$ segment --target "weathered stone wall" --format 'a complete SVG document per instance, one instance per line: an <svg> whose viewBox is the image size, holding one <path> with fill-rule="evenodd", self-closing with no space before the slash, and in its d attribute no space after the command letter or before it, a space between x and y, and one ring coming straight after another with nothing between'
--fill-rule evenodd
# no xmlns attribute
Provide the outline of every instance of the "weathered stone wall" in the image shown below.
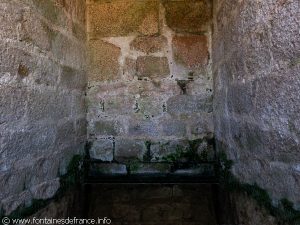
<svg viewBox="0 0 300 225"><path fill-rule="evenodd" d="M273 0L263 1L241 0L219 0L214 2L213 55L214 94L214 116L215 132L217 143L217 149L226 151L229 157L234 161L233 172L241 181L249 183L256 183L270 193L275 202L281 198L287 198L295 203L298 208L300 207L300 143L300 113L300 90L299 61L300 39L299 0Z"/></svg>
<svg viewBox="0 0 300 225"><path fill-rule="evenodd" d="M165 155L176 152L176 145L184 147L188 146L188 140L207 138L212 138L213 129L212 114L212 84L210 47L211 43L211 12L212 6L210 1L202 0L191 1L127 0L106 1L102 0L94 1L90 0L87 6L87 26L90 64L87 96L88 102L88 138L92 143L90 154L92 158L110 162L112 161L125 162L129 160L144 160L159 161Z"/></svg>
<svg viewBox="0 0 300 225"><path fill-rule="evenodd" d="M86 83L85 66L85 0L0 0L0 123L0 206L7 215L19 207L30 205L32 199L46 199L52 197L59 187L59 175L64 174L70 158L75 154L82 151L86 138L86 124L84 98L84 91Z"/></svg>

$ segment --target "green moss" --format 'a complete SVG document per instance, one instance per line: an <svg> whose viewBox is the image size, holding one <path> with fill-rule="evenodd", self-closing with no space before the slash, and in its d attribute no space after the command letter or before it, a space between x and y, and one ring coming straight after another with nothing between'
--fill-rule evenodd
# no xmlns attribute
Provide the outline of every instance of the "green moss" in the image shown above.
<svg viewBox="0 0 300 225"><path fill-rule="evenodd" d="M151 141L145 141L145 145L147 150L143 156L143 160L146 162L150 162L152 160L153 156L151 152L151 143L152 145Z"/></svg>
<svg viewBox="0 0 300 225"><path fill-rule="evenodd" d="M294 210L293 203L286 199L281 199L279 204L276 208L272 203L272 200L270 196L267 191L263 189L256 184L249 184L240 182L231 172L231 168L233 164L233 161L228 159L225 153L221 152L219 155L218 172L220 183L223 184L226 189L230 192L245 193L249 197L255 200L259 206L264 208L274 217L279 221L284 223L293 224L300 219L300 211Z"/></svg>
<svg viewBox="0 0 300 225"><path fill-rule="evenodd" d="M189 145L186 147L178 145L177 144L176 150L175 152L163 157L162 159L168 162L172 162L174 163L179 161L182 159L184 159L193 164L194 163L208 162L208 153L207 151L203 151L199 156L198 152L198 148L201 143L205 140L208 141L205 139L196 139L194 140L189 140Z"/></svg>
<svg viewBox="0 0 300 225"><path fill-rule="evenodd" d="M129 161L126 165L129 172L129 173L137 171L140 167L140 162L141 164L140 160L136 159Z"/></svg>
<svg viewBox="0 0 300 225"><path fill-rule="evenodd" d="M15 218L17 219L29 217L31 215L35 213L41 209L47 206L50 202L55 201L56 201L62 198L66 192L67 191L79 185L83 182L83 176L84 172L83 167L83 156L79 155L78 155L73 156L73 157L68 165L67 169L67 173L64 175L60 176L60 187L56 193L55 196L50 199L43 200L33 199L30 206L27 207L21 206L9 215L7 216L10 218ZM3 209L1 209L0 212L0 220L3 218L4 214Z"/></svg>

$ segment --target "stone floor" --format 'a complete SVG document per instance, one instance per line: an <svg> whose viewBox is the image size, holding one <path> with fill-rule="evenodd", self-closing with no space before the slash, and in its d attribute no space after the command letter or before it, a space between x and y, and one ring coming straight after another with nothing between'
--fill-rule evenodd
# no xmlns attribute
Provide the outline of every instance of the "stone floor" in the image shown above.
<svg viewBox="0 0 300 225"><path fill-rule="evenodd" d="M85 212L87 218L102 218L106 217L112 220L111 224L118 225L207 225L212 225L217 224L217 215L215 207L216 197L213 190L213 185L209 184L88 184L85 190L87 194Z"/></svg>

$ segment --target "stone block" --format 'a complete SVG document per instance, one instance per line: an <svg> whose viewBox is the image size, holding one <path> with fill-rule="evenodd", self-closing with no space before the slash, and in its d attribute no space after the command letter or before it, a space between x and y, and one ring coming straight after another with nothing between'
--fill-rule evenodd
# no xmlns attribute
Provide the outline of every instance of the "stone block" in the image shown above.
<svg viewBox="0 0 300 225"><path fill-rule="evenodd" d="M173 119L169 120L164 120L160 123L162 128L163 134L167 136L172 136L181 137L186 135L186 126L185 122L179 120Z"/></svg>
<svg viewBox="0 0 300 225"><path fill-rule="evenodd" d="M172 44L174 58L176 62L185 66L190 69L197 69L202 68L208 64L209 56L207 37L204 35L189 35L181 36L177 35L173 37Z"/></svg>
<svg viewBox="0 0 300 225"><path fill-rule="evenodd" d="M146 92L141 92L141 94L142 96L138 99L136 101L135 113L143 118L147 118L148 119L156 117L162 114L163 112L163 104L164 100L163 96L159 96L154 91L152 92L148 92L146 95Z"/></svg>
<svg viewBox="0 0 300 225"><path fill-rule="evenodd" d="M182 140L178 139L180 140L171 140L169 141L165 140L159 141L155 141L151 142L150 148L150 152L152 157L152 161L163 161L163 157L164 157L168 155L176 153L176 150L179 149L187 149L189 146L189 142L186 140Z"/></svg>
<svg viewBox="0 0 300 225"><path fill-rule="evenodd" d="M273 29L269 30L266 30L266 32L271 32L270 39L271 37L271 43L267 43L272 46L272 56L276 62L288 62L292 65L295 60L299 62L299 52L296 50L300 48L299 37L299 32L300 27L298 14L299 4L297 1L293 0L285 4L277 3L279 5L273 5L281 10L277 12L273 17L271 24Z"/></svg>
<svg viewBox="0 0 300 225"><path fill-rule="evenodd" d="M45 51L47 51L51 50L52 42L55 38L56 37L58 32L49 27L47 24L40 19L38 19L38 15L35 12L27 10L23 12L23 20L21 24L20 29L19 40L27 43L32 44L40 48Z"/></svg>
<svg viewBox="0 0 300 225"><path fill-rule="evenodd" d="M94 126L93 124L94 129L93 130L96 135L114 136L120 134L121 126L121 124L117 121L106 121L102 120L104 121L98 121L94 122Z"/></svg>
<svg viewBox="0 0 300 225"><path fill-rule="evenodd" d="M155 122L151 120L142 120L138 119L136 120L130 120L129 122L128 133L130 136L143 137L153 137L158 136L160 135L159 130Z"/></svg>
<svg viewBox="0 0 300 225"><path fill-rule="evenodd" d="M104 106L103 111L104 114L109 115L128 115L134 112L135 102L134 96L122 95L116 95L114 96L108 96L104 98L103 99Z"/></svg>
<svg viewBox="0 0 300 225"><path fill-rule="evenodd" d="M120 162L133 160L138 159L142 160L143 158L143 156L147 150L144 141L132 139L116 138L115 145L115 160L120 161Z"/></svg>
<svg viewBox="0 0 300 225"><path fill-rule="evenodd" d="M163 36L147 36L145 37L138 37L133 40L130 44L130 49L138 51L143 52L147 54L151 53L160 52L167 46L167 39Z"/></svg>
<svg viewBox="0 0 300 225"><path fill-rule="evenodd" d="M100 164L92 164L90 170L91 175L99 176L104 175L127 175L127 170L126 165L122 164L112 163L102 163Z"/></svg>
<svg viewBox="0 0 300 225"><path fill-rule="evenodd" d="M89 60L90 60L89 73L89 81L97 81L112 80L116 80L121 77L120 76L120 71L119 58L121 54L121 48L117 47L112 44L99 40L95 41L91 41L88 48Z"/></svg>
<svg viewBox="0 0 300 225"><path fill-rule="evenodd" d="M146 77L149 78L163 78L167 77L170 73L170 71L167 57L161 57L145 56L141 56L137 58L137 76L140 78Z"/></svg>
<svg viewBox="0 0 300 225"><path fill-rule="evenodd" d="M130 0L124 1L98 2L93 4L89 4L87 10L88 16L88 27L91 27L88 31L90 37L100 37L123 36L127 36L132 34L136 34L151 35L158 33L158 25L159 1L153 0L138 1Z"/></svg>
<svg viewBox="0 0 300 225"><path fill-rule="evenodd" d="M0 89L0 111L1 109L0 120L1 124L7 126L15 126L18 124L15 124L24 118L26 112L27 94L27 90L24 88L17 89L17 88L6 86L1 86Z"/></svg>
<svg viewBox="0 0 300 225"><path fill-rule="evenodd" d="M166 12L166 21L168 26L172 29L177 32L182 32L199 33L207 30L207 26L212 18L211 11L211 3L206 0L197 0L195 1L164 1L163 4L165 8Z"/></svg>
<svg viewBox="0 0 300 225"><path fill-rule="evenodd" d="M90 150L90 157L93 159L97 159L103 161L111 161L113 160L114 150L114 141L111 139L98 139L94 141L93 140L92 146Z"/></svg>
<svg viewBox="0 0 300 225"><path fill-rule="evenodd" d="M27 117L29 121L36 121L44 119L49 119L58 120L71 115L71 110L72 96L65 93L61 93L54 90L46 90L34 89L29 91L28 92Z"/></svg>
<svg viewBox="0 0 300 225"><path fill-rule="evenodd" d="M52 124L46 124L42 125L33 125L25 130L16 131L11 134L9 141L4 147L7 151L7 159L16 162L21 159L26 158L28 159L31 156L44 153L48 151L53 151L55 144L54 146L56 135L56 127Z"/></svg>
<svg viewBox="0 0 300 225"><path fill-rule="evenodd" d="M174 96L168 99L167 104L167 112L171 114L186 114L204 112L212 112L212 98L210 97L197 96L181 95L177 95L179 96Z"/></svg>
<svg viewBox="0 0 300 225"><path fill-rule="evenodd" d="M0 17L1 21L0 30L0 36L2 40L6 38L15 39L18 37L16 28L22 23L23 19L24 11L25 11L23 7L21 7L21 5L14 3L9 2L1 1L0 6Z"/></svg>

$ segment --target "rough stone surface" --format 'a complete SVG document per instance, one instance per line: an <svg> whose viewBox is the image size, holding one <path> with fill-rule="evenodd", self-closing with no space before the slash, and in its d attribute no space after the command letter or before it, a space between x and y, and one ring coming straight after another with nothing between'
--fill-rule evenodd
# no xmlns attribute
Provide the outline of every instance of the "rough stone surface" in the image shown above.
<svg viewBox="0 0 300 225"><path fill-rule="evenodd" d="M125 139L117 138L115 142L115 160L116 160L120 162L138 159L142 160L143 156L144 155L146 151L146 147L144 142L135 140Z"/></svg>
<svg viewBox="0 0 300 225"><path fill-rule="evenodd" d="M148 36L144 37L138 37L131 42L130 45L131 49L149 54L150 53L160 52L166 47L167 43L167 39L163 36L153 36L149 37Z"/></svg>
<svg viewBox="0 0 300 225"><path fill-rule="evenodd" d="M167 101L167 111L171 114L185 114L201 112L201 111L206 112L212 112L212 100L209 96L209 98L201 96L200 96L179 95L171 98Z"/></svg>
<svg viewBox="0 0 300 225"><path fill-rule="evenodd" d="M272 0L265 2L242 1L231 4L226 1L218 1L215 6L216 14L214 22L215 32L213 36L213 52L214 56L213 71L215 83L214 94L214 120L217 149L226 151L228 157L234 161L233 172L241 181L253 184L256 183L261 187L267 190L275 202L282 198L286 198L294 202L296 208L300 208L299 187L299 173L293 168L300 163L298 155L299 143L299 113L300 108L299 99L299 66L296 62L300 55L295 50L300 48L299 2L294 0L288 1L278 1ZM251 207L247 213L253 213ZM262 221L258 223L270 223Z"/></svg>
<svg viewBox="0 0 300 225"><path fill-rule="evenodd" d="M148 35L155 34L158 32L158 12L159 2L150 0L142 1L127 0L125 1L120 1L104 2L99 1L88 5L87 11L89 20L88 19L89 35L92 37L103 37L124 36L132 34L137 33Z"/></svg>
<svg viewBox="0 0 300 225"><path fill-rule="evenodd" d="M167 25L172 29L178 32L189 32L194 33L206 31L206 26L211 20L211 3L206 0L197 0L195 1L164 1L164 5L166 12L166 17Z"/></svg>
<svg viewBox="0 0 300 225"><path fill-rule="evenodd" d="M207 37L203 35L194 35L190 36L177 36L173 37L172 46L173 44L173 52L175 60L179 63L184 65L185 66L190 69L200 68L205 66L208 62L209 56L208 48Z"/></svg>
<svg viewBox="0 0 300 225"><path fill-rule="evenodd" d="M163 78L169 75L170 73L167 57L158 57L148 56L144 57L142 56L137 58L137 76L141 78L145 77L152 78Z"/></svg>
<svg viewBox="0 0 300 225"><path fill-rule="evenodd" d="M89 72L89 80L92 81L115 80L119 78L120 74L119 66L120 48L117 47L112 44L99 40L95 41L91 41L89 44L90 65Z"/></svg>
<svg viewBox="0 0 300 225"><path fill-rule="evenodd" d="M30 206L32 199L45 199L53 197L60 185L58 178L61 172L65 171L68 164L73 155L81 153L86 139L86 124L82 120L85 116L85 111L82 100L86 83L85 34L79 34L80 31L85 31L85 2L81 0L72 1L67 4L55 4L52 0L38 1L5 1L0 2L0 91L1 95L0 100L0 173L1 179L0 202L5 214L9 214L19 207Z"/></svg>
<svg viewBox="0 0 300 225"><path fill-rule="evenodd" d="M90 150L90 157L94 159L98 159L104 161L111 161L113 160L113 156L114 146L113 140L107 139L102 139L94 141Z"/></svg>

